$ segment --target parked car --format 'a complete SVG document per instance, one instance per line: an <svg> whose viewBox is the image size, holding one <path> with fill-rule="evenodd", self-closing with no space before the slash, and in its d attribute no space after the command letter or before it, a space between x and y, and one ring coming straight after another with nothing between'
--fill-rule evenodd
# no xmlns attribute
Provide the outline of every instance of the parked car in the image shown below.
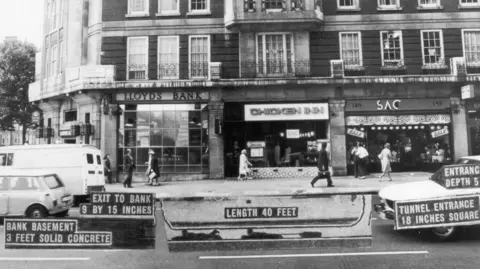
<svg viewBox="0 0 480 269"><path fill-rule="evenodd" d="M393 220L395 224L395 229L399 229L399 214L395 210L399 205L413 205L414 215L423 210L428 218L419 222L423 225L418 225L418 219L416 219L417 225L412 225L412 229L419 229L423 231L427 231L434 239L441 241L454 238L464 227L480 224L478 202L475 202L480 192L480 156L468 156L460 158L454 165L445 165L429 178L427 178L423 181L391 185L380 190L378 195L381 199L381 204L375 204L375 210L381 219ZM471 199L472 202L470 208L471 214L460 220L454 221L450 219L467 209L450 208L450 212L443 208L443 203L448 203L460 199ZM447 169L458 169L448 171L462 171L463 167L466 173L463 175L452 175L452 178L448 178L450 172L446 172ZM403 229L409 229L407 225L400 228Z"/></svg>
<svg viewBox="0 0 480 269"><path fill-rule="evenodd" d="M20 217L24 216L30 218L44 218L50 216L64 217L68 215L68 211L72 206L73 199L72 195L67 192L63 183L57 174L44 170L37 170L29 169L29 170L0 167L0 217Z"/></svg>
<svg viewBox="0 0 480 269"><path fill-rule="evenodd" d="M96 147L91 145L75 144L44 144L42 145L30 145L8 146L0 148L0 167L4 166L19 169L46 169L53 172L62 178L66 188L74 197L74 204L78 204L84 202L89 199L89 194L94 191L105 191L105 179L103 173L103 161L101 157L101 151Z"/></svg>

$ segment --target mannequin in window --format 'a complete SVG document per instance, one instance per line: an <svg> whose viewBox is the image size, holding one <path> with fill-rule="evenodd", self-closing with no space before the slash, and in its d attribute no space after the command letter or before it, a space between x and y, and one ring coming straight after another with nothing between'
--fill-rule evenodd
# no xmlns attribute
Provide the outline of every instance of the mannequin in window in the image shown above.
<svg viewBox="0 0 480 269"><path fill-rule="evenodd" d="M276 145L274 149L275 157L275 164L276 166L280 166L281 164L281 150L280 143L277 141Z"/></svg>

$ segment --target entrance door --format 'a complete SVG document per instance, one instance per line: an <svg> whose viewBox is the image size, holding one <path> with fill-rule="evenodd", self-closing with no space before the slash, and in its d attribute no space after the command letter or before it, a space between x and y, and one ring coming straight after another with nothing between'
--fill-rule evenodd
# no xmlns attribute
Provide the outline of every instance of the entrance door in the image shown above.
<svg viewBox="0 0 480 269"><path fill-rule="evenodd" d="M6 177L0 177L0 216L5 215L8 213L9 200L8 191L8 182Z"/></svg>

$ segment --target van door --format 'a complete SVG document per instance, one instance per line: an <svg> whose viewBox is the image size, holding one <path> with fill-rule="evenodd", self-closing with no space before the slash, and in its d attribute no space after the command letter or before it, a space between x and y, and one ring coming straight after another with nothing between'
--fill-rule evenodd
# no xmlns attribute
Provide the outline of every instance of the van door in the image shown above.
<svg viewBox="0 0 480 269"><path fill-rule="evenodd" d="M0 216L3 216L8 214L9 210L9 205L8 186L8 178L6 177L0 177Z"/></svg>
<svg viewBox="0 0 480 269"><path fill-rule="evenodd" d="M87 181L86 183L89 190L90 191L103 191L103 190L105 183L103 175L103 168L101 165L101 158L100 160L100 164L98 164L97 156L96 155L95 152L89 151L87 151L85 157L86 155L86 177ZM98 171L102 171L102 174L99 174ZM99 158L101 156L99 155L98 155Z"/></svg>

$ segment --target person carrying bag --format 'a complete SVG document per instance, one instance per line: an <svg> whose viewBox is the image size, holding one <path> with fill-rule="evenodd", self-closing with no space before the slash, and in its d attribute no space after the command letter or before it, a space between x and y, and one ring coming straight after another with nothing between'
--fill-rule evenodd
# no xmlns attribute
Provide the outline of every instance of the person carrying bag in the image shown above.
<svg viewBox="0 0 480 269"><path fill-rule="evenodd" d="M151 148L149 151L149 156L148 167L146 173L147 179L148 177L148 181L147 185L158 185L158 179L160 175L158 158L155 157L155 153ZM155 183L152 182L156 181L155 182Z"/></svg>

